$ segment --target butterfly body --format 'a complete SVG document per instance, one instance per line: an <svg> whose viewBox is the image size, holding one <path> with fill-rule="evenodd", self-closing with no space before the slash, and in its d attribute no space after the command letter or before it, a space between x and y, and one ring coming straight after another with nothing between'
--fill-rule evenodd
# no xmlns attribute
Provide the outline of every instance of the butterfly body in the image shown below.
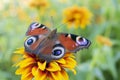
<svg viewBox="0 0 120 80"><path fill-rule="evenodd" d="M38 56L38 58L45 60L48 62L62 58L65 54L67 52L76 52L80 50L81 49L89 47L91 42L88 40L84 38L77 35L65 33L57 33L57 29L52 30L52 31L44 25L42 24L36 23L32 23L29 28L27 32L26 33L27 36L29 36L25 41L24 45L25 47L25 51L31 54L33 54L37 56Z"/></svg>

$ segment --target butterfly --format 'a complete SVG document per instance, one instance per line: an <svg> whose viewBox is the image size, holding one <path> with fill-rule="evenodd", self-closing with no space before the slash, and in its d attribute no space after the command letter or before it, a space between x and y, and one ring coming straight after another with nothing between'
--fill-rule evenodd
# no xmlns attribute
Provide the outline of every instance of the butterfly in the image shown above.
<svg viewBox="0 0 120 80"><path fill-rule="evenodd" d="M37 56L39 59L46 60L48 63L53 60L57 60L61 58L68 52L76 53L78 51L82 49L87 48L90 46L91 42L87 39L78 35L66 33L61 33L57 32L57 29L51 30L47 27L44 25L37 22L33 22L29 27L26 33L26 36L28 36L24 43L25 51L29 53L29 54L33 54Z"/></svg>

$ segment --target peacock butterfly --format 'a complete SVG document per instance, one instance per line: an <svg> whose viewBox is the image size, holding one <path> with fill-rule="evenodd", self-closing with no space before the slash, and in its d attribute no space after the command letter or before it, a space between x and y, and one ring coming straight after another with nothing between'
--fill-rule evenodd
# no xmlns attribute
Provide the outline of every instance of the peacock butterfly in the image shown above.
<svg viewBox="0 0 120 80"><path fill-rule="evenodd" d="M38 58L45 60L48 62L62 58L65 54L67 52L72 52L74 53L82 49L87 48L90 46L91 42L89 40L78 35L65 33L57 33L57 29L51 30L49 28L42 24L40 24L36 22L35 22L31 24L30 25L26 33L26 37L27 35L28 37L25 41L24 43L25 51L29 53L29 54L33 54L37 56L38 56Z"/></svg>

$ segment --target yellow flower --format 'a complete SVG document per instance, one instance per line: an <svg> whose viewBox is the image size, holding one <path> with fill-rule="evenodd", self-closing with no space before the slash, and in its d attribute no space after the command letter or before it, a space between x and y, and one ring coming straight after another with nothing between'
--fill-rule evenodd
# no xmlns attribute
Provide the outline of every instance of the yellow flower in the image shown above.
<svg viewBox="0 0 120 80"><path fill-rule="evenodd" d="M66 73L65 68L72 70L74 73L75 75L76 73L76 71L74 69L76 65L76 60L75 62L73 54L70 53L66 53L64 57L58 60L51 61L50 63L46 63L46 61L41 60L36 57L35 55L31 55L27 54L24 50L24 48L22 48L18 49L15 53L19 53L23 55L23 59L18 63L14 66L18 66L20 67L16 70L16 74L18 75L21 75L21 77L22 75L21 80L33 80L31 79L38 80L69 80L69 78L67 72Z"/></svg>
<svg viewBox="0 0 120 80"><path fill-rule="evenodd" d="M98 24L102 23L104 20L104 19L101 14L96 14L95 17L95 22Z"/></svg>
<svg viewBox="0 0 120 80"><path fill-rule="evenodd" d="M49 6L49 4L48 0L31 0L29 4L30 6L31 7L35 9L37 9L39 18L44 15L47 10Z"/></svg>
<svg viewBox="0 0 120 80"><path fill-rule="evenodd" d="M28 14L21 8L16 8L17 16L18 16L20 20L25 21L25 20L30 21L30 18Z"/></svg>
<svg viewBox="0 0 120 80"><path fill-rule="evenodd" d="M93 9L94 13L94 19L92 19L96 22L95 23L99 24L103 22L104 22L104 18L101 12L101 8L102 8L100 4L97 2L98 3L94 2L96 3L91 4L91 8Z"/></svg>
<svg viewBox="0 0 120 80"><path fill-rule="evenodd" d="M38 8L47 8L48 6L49 5L47 0L31 0L30 5L31 7Z"/></svg>
<svg viewBox="0 0 120 80"><path fill-rule="evenodd" d="M83 7L74 6L72 7L66 8L63 13L63 15L66 17L62 20L69 25L67 26L70 27L73 23L75 26L75 28L78 28L79 25L82 29L84 29L86 25L90 24L90 20L92 16L92 14L87 8Z"/></svg>
<svg viewBox="0 0 120 80"><path fill-rule="evenodd" d="M96 38L97 42L103 45L112 46L112 43L110 39L106 37L102 36L97 36Z"/></svg>

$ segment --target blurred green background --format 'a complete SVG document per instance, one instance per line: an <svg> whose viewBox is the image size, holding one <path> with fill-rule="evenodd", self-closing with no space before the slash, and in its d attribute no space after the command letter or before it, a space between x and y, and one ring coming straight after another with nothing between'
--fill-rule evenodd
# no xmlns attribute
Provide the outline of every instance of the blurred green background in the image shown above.
<svg viewBox="0 0 120 80"><path fill-rule="evenodd" d="M31 22L36 21L46 25L52 29L63 23L63 21L62 23L64 17L63 10L69 7L76 5L80 7L85 7L93 14L90 25L86 25L86 26L83 30L81 27L75 28L67 28L67 25L61 25L58 29L59 32L63 32L74 33L85 37L89 39L92 43L89 49L85 49L75 54L77 62L77 66L76 68L77 74L75 75L74 76L72 72L68 71L70 79L71 80L120 80L120 0L50 0L48 1L46 0L45 4L37 5L38 6L32 5L30 5L31 0L1 0L0 3L0 80L20 80L20 76L15 75L15 72L16 68L12 65L16 63L20 57L19 55L14 54L14 51L18 48L23 47L24 40L26 36L25 35L26 31L28 27ZM53 16L54 24L57 26L53 27L51 25L51 16ZM43 0L38 0L39 2Z"/></svg>

